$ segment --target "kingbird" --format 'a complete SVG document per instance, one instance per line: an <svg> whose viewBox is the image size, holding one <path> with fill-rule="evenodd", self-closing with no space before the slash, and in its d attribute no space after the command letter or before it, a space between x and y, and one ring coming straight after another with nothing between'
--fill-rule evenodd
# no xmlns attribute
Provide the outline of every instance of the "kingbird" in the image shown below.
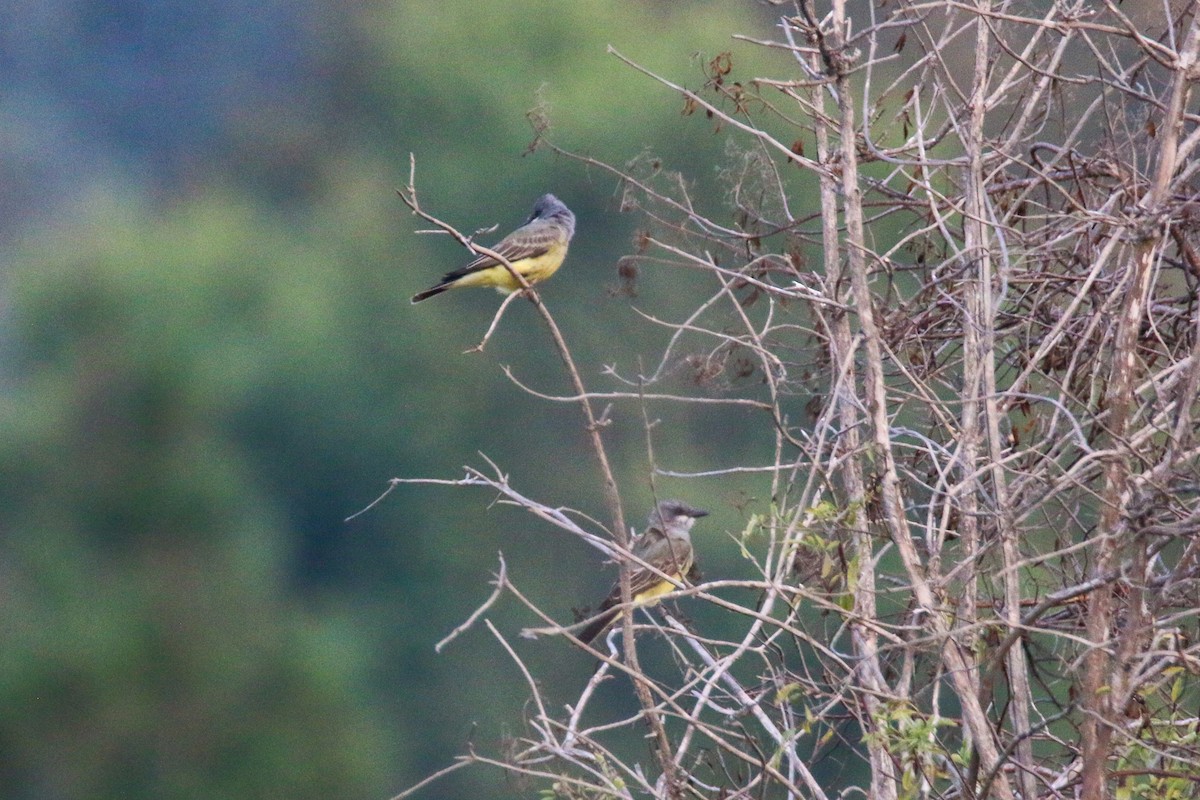
<svg viewBox="0 0 1200 800"><path fill-rule="evenodd" d="M532 285L548 278L562 265L575 230L575 215L552 194L545 194L536 201L531 214L522 226L515 230L490 249L503 256L517 273ZM413 296L410 302L417 303L452 288L482 286L495 288L502 293L511 293L523 288L503 263L487 255L481 255L458 270L447 273L438 284Z"/></svg>
<svg viewBox="0 0 1200 800"><path fill-rule="evenodd" d="M630 581L630 595L635 606L652 606L663 596L676 589L676 583L690 571L693 564L693 550L689 533L697 518L706 516L709 512L696 509L678 501L669 500L658 503L650 516L648 528L633 543L631 551L636 558L656 568L658 572L650 570L635 561L631 566ZM589 644L617 619L621 602L621 587L618 581L600 607L600 615L579 634L579 640ZM664 578L663 573L672 580Z"/></svg>

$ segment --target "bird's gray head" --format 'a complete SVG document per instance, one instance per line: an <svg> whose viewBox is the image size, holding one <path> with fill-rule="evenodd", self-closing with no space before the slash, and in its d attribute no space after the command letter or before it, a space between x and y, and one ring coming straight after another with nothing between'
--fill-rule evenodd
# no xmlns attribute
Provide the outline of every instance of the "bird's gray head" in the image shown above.
<svg viewBox="0 0 1200 800"><path fill-rule="evenodd" d="M535 220L553 220L558 222L566 228L568 241L572 238L575 230L575 215L555 196L549 193L542 196L536 201L531 214L526 224Z"/></svg>
<svg viewBox="0 0 1200 800"><path fill-rule="evenodd" d="M651 513L649 521L650 525L661 530L669 528L689 530L697 518L707 516L709 512L697 509L677 500L665 500L659 502Z"/></svg>

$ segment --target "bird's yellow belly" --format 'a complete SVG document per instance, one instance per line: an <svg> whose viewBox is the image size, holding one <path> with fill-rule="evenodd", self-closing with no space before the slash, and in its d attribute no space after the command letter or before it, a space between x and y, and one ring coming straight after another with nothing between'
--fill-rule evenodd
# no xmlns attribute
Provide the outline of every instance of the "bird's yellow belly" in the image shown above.
<svg viewBox="0 0 1200 800"><path fill-rule="evenodd" d="M655 605L661 597L675 590L676 586L672 583L664 580L660 583L642 592L634 598L637 604L647 606Z"/></svg>
<svg viewBox="0 0 1200 800"><path fill-rule="evenodd" d="M539 256L525 259L513 263L513 267L531 284L535 284L548 278L554 274L564 261L567 249L565 245L550 248L547 252ZM456 283L461 287L493 287L502 293L509 293L519 290L521 286L507 269L502 264L465 276Z"/></svg>
<svg viewBox="0 0 1200 800"><path fill-rule="evenodd" d="M640 606L652 606L658 603L660 598L674 591L678 588L675 583L664 580L636 595L633 599L636 604ZM676 580L680 580L682 576L690 569L691 564L690 560L678 574L672 575Z"/></svg>

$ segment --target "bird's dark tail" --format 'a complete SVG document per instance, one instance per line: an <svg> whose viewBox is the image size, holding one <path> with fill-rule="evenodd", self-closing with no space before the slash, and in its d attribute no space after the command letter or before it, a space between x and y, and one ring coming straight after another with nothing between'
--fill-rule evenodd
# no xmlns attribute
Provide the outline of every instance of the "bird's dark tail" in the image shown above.
<svg viewBox="0 0 1200 800"><path fill-rule="evenodd" d="M411 303L415 304L450 289L453 284L449 282L443 282L428 289L414 295L411 299Z"/></svg>
<svg viewBox="0 0 1200 800"><path fill-rule="evenodd" d="M606 630L616 619L619 613L619 608L613 607L617 604L610 603L606 600L602 606L602 613L579 634L578 638L585 644L589 644Z"/></svg>

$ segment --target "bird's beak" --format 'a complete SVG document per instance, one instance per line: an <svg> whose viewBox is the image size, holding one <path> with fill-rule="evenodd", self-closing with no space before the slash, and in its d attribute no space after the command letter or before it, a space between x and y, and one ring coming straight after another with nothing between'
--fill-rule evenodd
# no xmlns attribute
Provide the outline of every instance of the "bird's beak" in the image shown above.
<svg viewBox="0 0 1200 800"><path fill-rule="evenodd" d="M696 518L704 517L709 515L709 512L704 510L693 510L689 513L691 517Z"/></svg>

